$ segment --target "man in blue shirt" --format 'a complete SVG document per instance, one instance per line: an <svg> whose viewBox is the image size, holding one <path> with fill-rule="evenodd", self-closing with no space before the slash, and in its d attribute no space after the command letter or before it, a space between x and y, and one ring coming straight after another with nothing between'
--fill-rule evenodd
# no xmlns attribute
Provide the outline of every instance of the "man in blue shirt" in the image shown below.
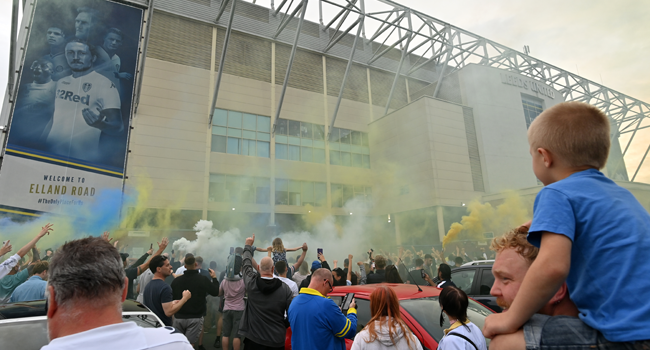
<svg viewBox="0 0 650 350"><path fill-rule="evenodd" d="M34 265L33 272L33 276L28 279L27 281L16 288L11 296L10 301L11 303L37 300L41 300L45 299L45 293L47 282L46 283L49 265L48 261L40 261Z"/></svg>
<svg viewBox="0 0 650 350"><path fill-rule="evenodd" d="M329 269L321 268L313 272L309 288L302 288L299 295L293 299L288 311L288 317L292 332L292 349L345 350L345 338L353 339L356 333L357 324L356 305L355 300L351 303L347 315L344 315L338 305L332 300L326 297L328 293L332 291L333 276Z"/></svg>

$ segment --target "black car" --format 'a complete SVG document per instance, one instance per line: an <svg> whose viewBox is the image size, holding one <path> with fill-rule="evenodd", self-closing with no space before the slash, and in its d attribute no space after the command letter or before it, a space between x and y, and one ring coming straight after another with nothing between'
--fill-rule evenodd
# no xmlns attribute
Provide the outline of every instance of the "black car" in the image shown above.
<svg viewBox="0 0 650 350"><path fill-rule="evenodd" d="M46 303L44 299L37 301L23 302L1 305L0 308L0 336L2 349L39 349L43 346L48 344L47 319ZM161 320L143 304L132 300L127 300L123 302L122 311L122 317L124 322L134 322L142 327L151 328L161 327L163 324Z"/></svg>
<svg viewBox="0 0 650 350"><path fill-rule="evenodd" d="M470 297L488 307L496 312L501 312L502 308L497 305L496 298L490 295L490 291L494 282L494 277L492 273L492 264L475 264L477 265L467 264L452 270L451 279L457 287L463 290Z"/></svg>

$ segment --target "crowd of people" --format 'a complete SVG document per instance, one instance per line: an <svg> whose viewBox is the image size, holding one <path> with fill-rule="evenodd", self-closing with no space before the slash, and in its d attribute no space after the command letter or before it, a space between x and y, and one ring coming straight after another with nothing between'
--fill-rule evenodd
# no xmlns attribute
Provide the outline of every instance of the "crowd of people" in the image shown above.
<svg viewBox="0 0 650 350"><path fill-rule="evenodd" d="M0 265L0 296L3 302L47 298L49 344L42 349L96 348L100 349L201 349L205 325L217 327L224 348L283 349L289 328L292 349L346 349L346 339L353 340L352 349L422 349L422 345L403 320L393 284L413 284L439 287L440 327L446 319L450 325L438 341L440 350L487 350L485 338L491 338L490 348L532 350L569 349L650 349L650 304L648 300L650 265L644 254L650 250L650 215L631 194L600 173L608 157L609 119L595 107L574 102L559 104L545 111L532 122L528 133L534 173L545 186L535 200L533 220L492 240L490 248L496 255L492 268L494 283L490 291L505 312L487 316L481 329L468 318L469 297L451 281L451 268L463 264L463 252L460 248L453 257L433 249L431 253L400 248L396 253L368 251L368 257L357 261L358 271L353 271L355 257L348 255L340 268L336 259L330 263L320 248L311 266L305 261L309 245L286 249L279 237L267 249L255 247L255 234L245 240L242 247L232 249L223 272L217 278L216 263L204 270L202 257L187 253L177 262L165 252L169 240L163 238L155 252L151 249L131 265L126 263L128 257L119 253L108 234L70 241L42 259L35 244L54 229L48 223L35 238ZM328 296L337 286L377 284L369 296L371 319L357 334L357 306L354 298L339 306ZM135 295L165 324L163 328L142 328L132 322L122 322L121 303ZM7 241L0 248L1 256L13 250ZM301 251L292 265L288 251ZM27 255L30 262L19 263Z"/></svg>

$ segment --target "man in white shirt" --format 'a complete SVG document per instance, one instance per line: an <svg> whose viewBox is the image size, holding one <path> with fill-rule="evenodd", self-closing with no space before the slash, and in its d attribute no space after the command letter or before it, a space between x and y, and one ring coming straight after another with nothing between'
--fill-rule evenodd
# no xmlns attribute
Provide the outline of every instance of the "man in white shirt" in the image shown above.
<svg viewBox="0 0 650 350"><path fill-rule="evenodd" d="M123 322L122 317L121 306L127 295L128 283L118 251L104 239L96 237L90 237L69 242L62 246L54 255L50 262L48 293L48 336L51 341L49 345L44 346L40 350L69 349L118 349L122 350L137 349L152 349L161 350L184 349L188 350L192 349L185 336L177 332L172 327L158 328L143 328L132 322Z"/></svg>
<svg viewBox="0 0 650 350"><path fill-rule="evenodd" d="M57 80L55 102L51 128L46 141L48 150L56 154L88 161L96 161L111 156L101 154L99 146L100 137L102 133L113 136L118 136L125 132L121 114L121 103L118 90L113 82L93 70L93 63L98 59L93 47L78 39L74 39L66 45L65 50L66 59L73 73L69 76Z"/></svg>
<svg viewBox="0 0 650 350"><path fill-rule="evenodd" d="M299 293L299 289L297 284L292 280L286 277L290 271L292 276L300 267L304 261L308 247L306 243L303 243L302 249L302 253L295 264L287 268L287 262L283 260L279 261L275 264L275 271L278 275L280 280L289 286L295 298Z"/></svg>

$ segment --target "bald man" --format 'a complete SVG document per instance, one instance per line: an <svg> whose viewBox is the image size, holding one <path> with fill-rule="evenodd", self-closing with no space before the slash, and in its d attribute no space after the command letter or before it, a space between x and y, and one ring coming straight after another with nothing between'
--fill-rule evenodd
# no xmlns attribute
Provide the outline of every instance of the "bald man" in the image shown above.
<svg viewBox="0 0 650 350"><path fill-rule="evenodd" d="M240 324L239 335L246 337L244 342L246 350L267 349L284 349L286 330L288 323L285 318L286 313L293 298L292 290L280 280L274 277L274 269L273 260L269 257L263 257L259 263L259 273L254 266L252 245L254 244L255 235L246 239L243 256L242 271L248 299L247 305Z"/></svg>

